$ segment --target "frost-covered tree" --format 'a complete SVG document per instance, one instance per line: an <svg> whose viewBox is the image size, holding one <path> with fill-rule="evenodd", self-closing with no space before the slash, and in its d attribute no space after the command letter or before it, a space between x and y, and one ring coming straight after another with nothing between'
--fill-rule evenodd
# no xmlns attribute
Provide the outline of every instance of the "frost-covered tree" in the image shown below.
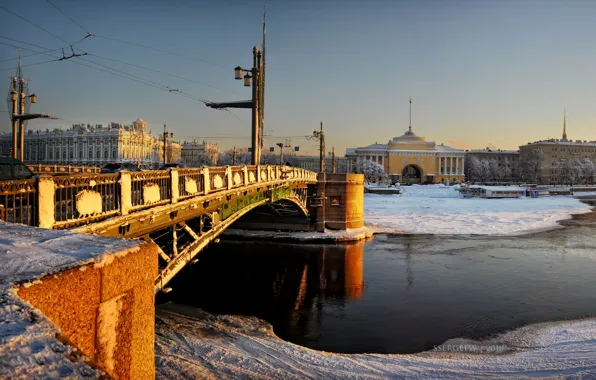
<svg viewBox="0 0 596 380"><path fill-rule="evenodd" d="M540 148L535 148L527 152L523 152L520 156L520 180L526 182L538 182L540 178L542 169L542 163L544 158L544 154Z"/></svg>
<svg viewBox="0 0 596 380"><path fill-rule="evenodd" d="M582 170L585 183L587 183L594 184L595 180L596 172L596 163L588 158L585 158L582 162Z"/></svg>
<svg viewBox="0 0 596 380"><path fill-rule="evenodd" d="M247 148L242 149L236 149L236 165L250 165L252 161L252 157L250 153ZM233 149L231 149L226 151L220 155L218 165L224 166L229 165L233 165L233 157L234 153Z"/></svg>
<svg viewBox="0 0 596 380"><path fill-rule="evenodd" d="M383 167L379 164L368 160L361 160L357 163L357 167L356 169L358 173L364 174L366 182L376 181L387 177Z"/></svg>
<svg viewBox="0 0 596 380"><path fill-rule="evenodd" d="M577 158L569 158L562 162L561 167L561 175L564 183L566 184L575 185L581 182L583 174L582 166L582 162Z"/></svg>
<svg viewBox="0 0 596 380"><path fill-rule="evenodd" d="M468 171L468 178L467 180L471 182L476 182L480 180L482 171L481 168L481 163L480 161L477 157L473 156L469 158L471 159L466 160L466 164Z"/></svg>

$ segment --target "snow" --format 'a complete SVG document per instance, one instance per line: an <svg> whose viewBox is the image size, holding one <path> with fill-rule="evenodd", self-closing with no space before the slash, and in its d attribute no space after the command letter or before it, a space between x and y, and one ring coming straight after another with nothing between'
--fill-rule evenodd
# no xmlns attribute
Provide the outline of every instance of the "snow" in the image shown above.
<svg viewBox="0 0 596 380"><path fill-rule="evenodd" d="M0 378L21 379L40 378L48 379L61 378L97 378L102 374L87 365L82 357L71 347L62 343L57 337L60 333L59 329L38 310L18 297L14 285L19 284L26 286L40 282L39 278L47 274L54 274L81 265L95 262L99 267L112 260L115 252L120 253L138 249L139 241L110 238L64 231L42 229L0 222Z"/></svg>
<svg viewBox="0 0 596 380"><path fill-rule="evenodd" d="M431 351L410 355L358 354L337 354L313 350L280 340L273 332L271 325L254 317L232 316L215 316L194 308L166 303L157 308L156 341L156 366L158 378L226 378L293 379L316 378L345 379L426 378L457 379L500 378L589 378L596 375L596 319L535 324L511 331L489 340L479 341L453 338Z"/></svg>
<svg viewBox="0 0 596 380"><path fill-rule="evenodd" d="M490 235L512 235L553 228L557 228L559 220L568 219L571 215L590 212L591 207L570 196L558 196L538 198L489 199L475 198L463 198L458 191L460 186L428 185L401 186L402 195L365 194L365 224L374 229L376 233L433 234L440 235L444 234L471 235L477 234Z"/></svg>
<svg viewBox="0 0 596 380"><path fill-rule="evenodd" d="M375 231L367 227L342 230L326 230L324 234L317 232L286 232L272 231L250 230L242 230L229 228L222 232L222 236L232 236L236 237L265 239L277 241L286 240L309 242L341 242L359 240L371 237Z"/></svg>

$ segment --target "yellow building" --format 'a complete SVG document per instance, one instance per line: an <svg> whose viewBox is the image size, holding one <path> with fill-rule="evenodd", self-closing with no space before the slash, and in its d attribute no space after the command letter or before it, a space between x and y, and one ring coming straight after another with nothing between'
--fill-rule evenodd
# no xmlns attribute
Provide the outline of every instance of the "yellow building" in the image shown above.
<svg viewBox="0 0 596 380"><path fill-rule="evenodd" d="M357 167L359 161L366 160L375 162L383 166L386 173L396 177L403 183L451 183L464 181L464 151L449 147L442 144L438 145L433 141L429 141L424 137L416 135L411 127L401 136L395 137L386 144L375 144L354 149L348 149L346 156L355 161Z"/></svg>

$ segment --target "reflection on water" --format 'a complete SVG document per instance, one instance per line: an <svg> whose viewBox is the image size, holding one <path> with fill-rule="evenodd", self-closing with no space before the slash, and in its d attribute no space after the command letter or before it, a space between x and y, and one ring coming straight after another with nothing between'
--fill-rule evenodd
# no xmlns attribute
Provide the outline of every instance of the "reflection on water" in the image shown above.
<svg viewBox="0 0 596 380"><path fill-rule="evenodd" d="M167 295L169 300L202 308L212 313L252 315L269 321L280 338L312 348L337 352L409 353L423 351L454 337L479 338L534 322L596 316L596 279L593 275L596 264L596 238L591 228L577 227L518 237L500 237L393 236L381 235L370 241L349 245L299 245L257 242L222 242L211 246L201 254L199 263L184 270L171 284L174 291Z"/></svg>

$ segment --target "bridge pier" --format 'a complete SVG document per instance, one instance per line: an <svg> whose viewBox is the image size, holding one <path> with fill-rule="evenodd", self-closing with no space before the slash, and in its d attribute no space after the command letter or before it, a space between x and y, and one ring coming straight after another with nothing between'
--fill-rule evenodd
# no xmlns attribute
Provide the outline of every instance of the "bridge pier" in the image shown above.
<svg viewBox="0 0 596 380"><path fill-rule="evenodd" d="M326 228L336 230L343 230L364 227L364 176L361 174L340 174L318 173L318 181L316 187L316 196L311 199L311 214L316 215L315 224L315 229L319 232L324 232Z"/></svg>

